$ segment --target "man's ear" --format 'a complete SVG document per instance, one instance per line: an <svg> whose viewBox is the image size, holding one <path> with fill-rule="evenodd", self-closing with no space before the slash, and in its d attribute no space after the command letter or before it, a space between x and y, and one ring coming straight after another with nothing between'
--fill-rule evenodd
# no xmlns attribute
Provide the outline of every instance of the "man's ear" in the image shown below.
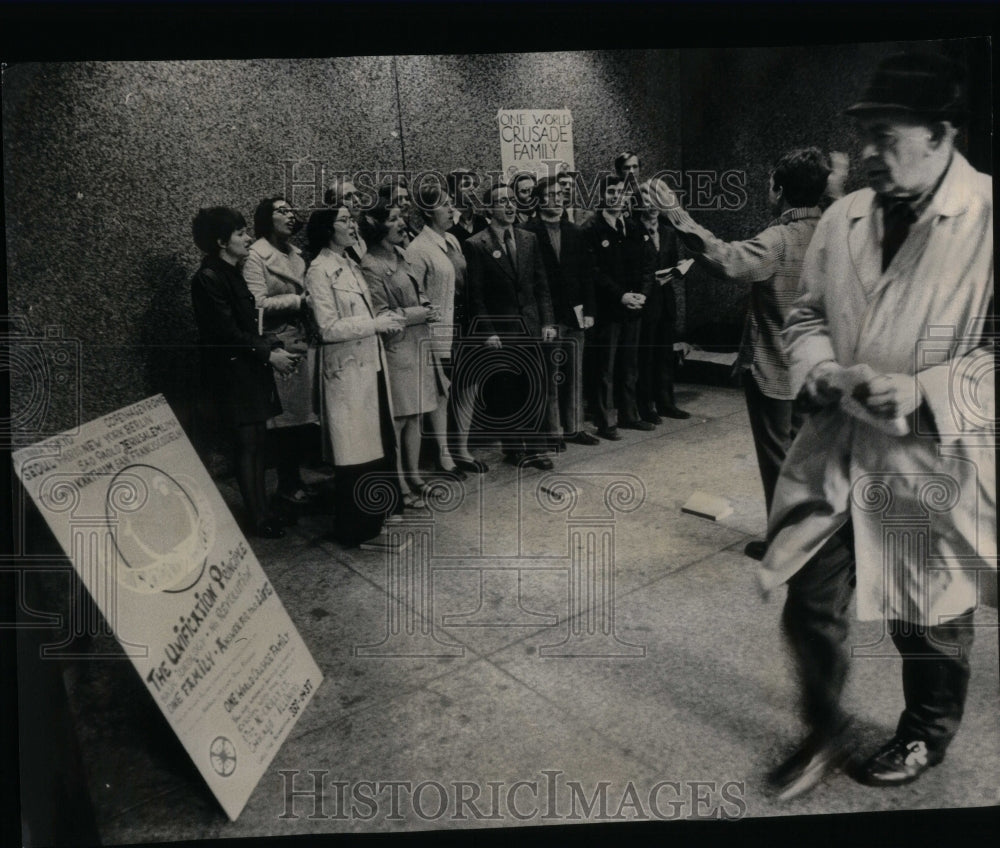
<svg viewBox="0 0 1000 848"><path fill-rule="evenodd" d="M930 140L933 147L937 148L948 138L953 135L955 131L950 122L946 121L939 121L934 123L930 127L931 134Z"/></svg>

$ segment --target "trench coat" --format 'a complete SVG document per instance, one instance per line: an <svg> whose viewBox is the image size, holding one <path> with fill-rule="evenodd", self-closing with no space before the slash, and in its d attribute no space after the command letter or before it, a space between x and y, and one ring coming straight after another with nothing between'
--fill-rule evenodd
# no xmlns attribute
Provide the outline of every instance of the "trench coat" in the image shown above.
<svg viewBox="0 0 1000 848"><path fill-rule="evenodd" d="M315 423L318 419L313 406L313 384L315 376L316 349L309 344L308 327L300 296L304 291L305 263L298 248L291 244L287 254L276 248L264 237L252 243L243 269L243 276L258 308L263 310L263 335L273 342L277 342L288 351L301 355L300 363L293 374L276 376L277 390L283 406L283 414L269 420L269 426L281 427Z"/></svg>
<svg viewBox="0 0 1000 848"><path fill-rule="evenodd" d="M376 315L391 311L405 319L406 325L402 332L384 340L394 416L410 416L433 411L438 405L439 395L444 396L448 384L437 358L433 353L430 327L422 317L423 309L421 301L427 300L401 250L395 249L391 259L377 251L369 251L362 260L361 267L368 285Z"/></svg>
<svg viewBox="0 0 1000 848"><path fill-rule="evenodd" d="M367 285L357 263L325 247L313 261L306 274L305 284L312 300L313 310L323 343L320 348L321 400L321 419L324 431L328 436L334 465L351 466L371 462L383 457L382 429L379 425L379 372L386 376L387 367L381 338L375 329L375 312Z"/></svg>
<svg viewBox="0 0 1000 848"><path fill-rule="evenodd" d="M993 341L984 332L984 318L992 309L993 271L992 181L956 153L938 189L886 270L881 269L882 213L870 188L842 197L823 215L805 257L799 295L781 335L790 355L793 391L799 392L813 366L827 359L846 367L866 364L877 372L911 374L923 397L920 406L905 419L905 434L897 436L847 413L842 402L809 417L792 445L779 477L767 532L771 543L758 575L765 591L787 580L849 519L853 524L857 573L857 610L860 620L893 619L935 626L977 606L977 570L996 568L995 398Z"/></svg>

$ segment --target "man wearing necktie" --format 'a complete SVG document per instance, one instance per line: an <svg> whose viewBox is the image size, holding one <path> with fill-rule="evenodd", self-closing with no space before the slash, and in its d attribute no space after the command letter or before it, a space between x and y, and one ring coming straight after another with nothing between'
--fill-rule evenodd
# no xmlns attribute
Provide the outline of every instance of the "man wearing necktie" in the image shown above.
<svg viewBox="0 0 1000 848"><path fill-rule="evenodd" d="M498 435L508 464L526 464L545 470L553 468L551 460L543 455L551 439L546 427L548 391L547 370L540 343L553 341L556 335L547 278L535 235L514 226L516 208L510 187L499 183L491 188L483 200L492 209L490 226L467 239L463 246L468 266L468 290L470 337L460 343L469 347L462 354L476 357L477 365L468 369L480 378L486 403L488 426Z"/></svg>
<svg viewBox="0 0 1000 848"><path fill-rule="evenodd" d="M596 296L594 373L591 378L598 435L609 440L621 439L618 426L647 431L654 429L654 425L641 419L637 405L638 351L642 311L654 283L653 254L648 247L640 225L624 222L623 213L627 200L624 180L616 175L607 175L599 183L600 210L583 229L596 265L595 286Z"/></svg>
<svg viewBox="0 0 1000 848"><path fill-rule="evenodd" d="M995 403L995 330L992 323L993 261L992 183L955 149L956 128L965 114L959 69L942 54L907 53L882 61L862 99L846 111L857 119L863 141L862 161L869 186L834 203L821 218L804 259L798 297L786 321L783 337L790 358L792 387L811 409L781 468L769 522L770 547L758 573L765 593L785 581L789 585L782 622L796 661L810 737L770 776L783 799L806 792L846 756L849 719L839 702L847 671L847 604L856 592L858 618L883 622L879 650L891 640L901 655L904 705L892 738L855 771L858 780L873 787L906 785L940 762L959 727L969 682L974 610L978 604L978 571L996 568Z"/></svg>

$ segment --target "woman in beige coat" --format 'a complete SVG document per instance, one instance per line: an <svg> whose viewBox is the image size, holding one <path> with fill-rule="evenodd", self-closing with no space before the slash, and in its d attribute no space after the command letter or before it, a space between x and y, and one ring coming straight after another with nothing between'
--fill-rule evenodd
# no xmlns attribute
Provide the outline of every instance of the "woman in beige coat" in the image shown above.
<svg viewBox="0 0 1000 848"><path fill-rule="evenodd" d="M278 498L293 506L303 505L310 498L301 476L300 465L309 446L318 436L318 418L313 402L316 350L310 343L308 317L309 304L304 285L306 265L299 249L289 241L298 227L294 212L284 197L268 197L260 201L254 213L254 232L258 239L251 245L243 270L244 279L262 315L261 325L264 336L300 358L293 372L279 376L275 382L284 412L268 420L267 424L277 458Z"/></svg>
<svg viewBox="0 0 1000 848"><path fill-rule="evenodd" d="M306 274L306 285L321 338L320 358L322 423L335 467L335 537L345 545L355 545L379 534L387 512L401 503L395 473L395 441L387 382L387 370L380 332L390 337L400 331L403 321L395 314L376 315L368 287L358 266L345 252L356 243L356 230L346 206L315 211L306 226L309 249L315 257Z"/></svg>
<svg viewBox="0 0 1000 848"><path fill-rule="evenodd" d="M381 199L375 208L365 213L361 220L361 234L370 248L361 263L377 314L395 314L405 323L403 332L385 341L386 358L389 364L389 380L397 442L400 447L397 461L404 506L421 509L424 505L422 497L428 485L420 476L421 416L446 405L448 381L431 348L430 324L440 319L439 309L429 301L404 256L403 245L406 238L406 223L400 207L387 199Z"/></svg>

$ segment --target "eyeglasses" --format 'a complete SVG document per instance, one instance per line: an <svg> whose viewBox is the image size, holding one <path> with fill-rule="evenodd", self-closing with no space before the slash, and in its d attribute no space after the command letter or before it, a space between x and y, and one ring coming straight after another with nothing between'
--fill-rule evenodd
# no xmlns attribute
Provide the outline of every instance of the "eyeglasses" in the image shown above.
<svg viewBox="0 0 1000 848"><path fill-rule="evenodd" d="M335 218L334 223L337 224L348 224L352 222L352 218L350 216L346 217L339 217Z"/></svg>
<svg viewBox="0 0 1000 848"><path fill-rule="evenodd" d="M290 207L277 207L273 209L273 213L279 214L295 216L294 210Z"/></svg>

